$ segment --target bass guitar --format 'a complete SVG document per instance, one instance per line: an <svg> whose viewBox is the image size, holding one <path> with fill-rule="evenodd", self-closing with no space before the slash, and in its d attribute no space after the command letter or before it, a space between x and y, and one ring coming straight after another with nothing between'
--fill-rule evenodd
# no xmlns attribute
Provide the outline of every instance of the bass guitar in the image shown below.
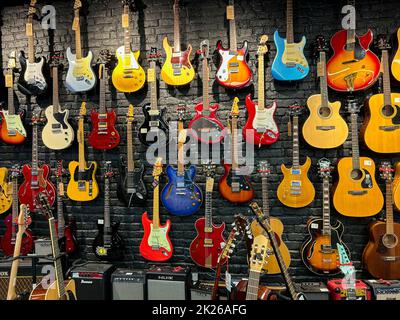
<svg viewBox="0 0 400 320"><path fill-rule="evenodd" d="M158 261L156 262L166 261L172 257L173 253L173 249L171 241L169 237L169 232L171 225L171 221L168 219L164 225L160 225L159 212L159 178L162 172L162 159L158 158L154 166L153 173L154 180L153 184L154 188L153 203L153 212L152 221L148 217L148 213L144 212L142 216L142 225L145 232L139 247L140 253L144 259L151 261Z"/></svg>
<svg viewBox="0 0 400 320"><path fill-rule="evenodd" d="M378 38L378 45L382 52L383 89L383 93L373 95L369 99L367 104L368 110L364 119L364 124L362 129L362 133L366 146L373 151L379 153L400 153L400 93L392 93L391 90L390 80L389 57L388 50L391 48L382 34Z"/></svg>
<svg viewBox="0 0 400 320"><path fill-rule="evenodd" d="M22 168L22 172L24 176L24 181L20 186L18 194L20 202L27 205L30 212L35 212L37 208L38 196L43 193L47 196L50 205L53 205L55 201L56 193L55 187L49 179L50 169L49 165L44 164L39 168L38 159L38 126L42 119L40 116L41 111L37 108L33 111L32 120L32 165L25 164Z"/></svg>
<svg viewBox="0 0 400 320"><path fill-rule="evenodd" d="M219 54L220 61L218 69L216 73L216 81L221 85L227 88L234 89L239 89L247 86L251 83L252 77L252 72L248 65L249 54L248 49L248 42L244 40L242 47L238 50L237 41L237 37L235 20L234 9L234 0L229 0L229 4L226 9L226 15L229 22L229 40L230 48L224 48L220 39L217 43L217 50Z"/></svg>
<svg viewBox="0 0 400 320"><path fill-rule="evenodd" d="M135 169L133 145L132 125L134 118L134 106L130 104L127 116L127 155L126 159L121 156L120 166L119 181L120 183L117 192L119 199L125 203L129 207L135 206L136 204L145 202L147 198L147 190L143 181L144 165L142 164Z"/></svg>
<svg viewBox="0 0 400 320"><path fill-rule="evenodd" d="M163 40L163 46L166 56L165 62L161 71L161 78L167 85L174 86L182 86L187 85L195 78L195 71L190 61L190 57L192 50L190 43L185 51L181 51L180 35L179 0L174 0L173 10L174 12L174 47L170 46L167 36Z"/></svg>
<svg viewBox="0 0 400 320"><path fill-rule="evenodd" d="M337 169L339 178L337 182L334 186L333 201L333 205L338 212L343 215L353 217L367 217L375 215L382 209L384 202L382 193L378 185L375 180L375 163L371 158L365 157L360 157L359 153L358 134L357 112L359 111L359 107L357 101L353 100L348 100L348 110L351 115L351 130L352 152L352 157L347 157L341 158L338 162Z"/></svg>
<svg viewBox="0 0 400 320"><path fill-rule="evenodd" d="M4 167L1 167L0 170L0 214L2 214L7 211L11 207L13 200L12 194L10 192L10 185L8 179L8 169Z"/></svg>
<svg viewBox="0 0 400 320"><path fill-rule="evenodd" d="M82 4L81 0L74 0L74 17L72 29L74 30L75 34L75 48L76 52L73 55L70 47L68 47L66 53L69 65L65 82L67 89L74 93L81 92L85 92L93 89L96 83L96 77L93 70L91 65L93 57L93 53L89 51L87 56L83 58L82 51L81 37L80 22L80 9L82 8Z"/></svg>
<svg viewBox="0 0 400 320"><path fill-rule="evenodd" d="M319 167L319 173L323 181L323 203L322 218L313 218L308 221L307 226L309 235L307 239L303 244L300 250L301 257L306 267L312 272L318 275L331 275L338 274L340 270L337 263L339 256L337 249L336 250L337 245L342 245L348 253L349 251L341 239L344 232L344 226L338 219L335 224L332 225L330 219L330 185L329 180L331 175L330 173L332 169L329 159L321 158L318 163Z"/></svg>
<svg viewBox="0 0 400 320"><path fill-rule="evenodd" d="M185 216L192 215L200 209L203 199L201 190L195 182L194 182L196 174L196 167L193 165L186 169L184 163L184 146L186 139L186 131L183 126L184 111L181 107L178 111L178 165L176 169L169 165L166 170L168 178L168 182L163 189L161 193L161 201L163 205L171 214L179 216Z"/></svg>
<svg viewBox="0 0 400 320"><path fill-rule="evenodd" d="M293 105L289 107L289 117L293 118L292 132L288 133L293 135L293 159L291 168L286 167L283 163L281 166L281 170L283 174L283 179L279 185L277 191L277 196L281 203L282 203L286 206L296 208L304 207L310 204L314 199L315 195L315 191L314 187L309 179L308 174L311 164L311 160L308 156L304 164L300 166L299 137L299 115L303 108L297 105Z"/></svg>
<svg viewBox="0 0 400 320"><path fill-rule="evenodd" d="M36 14L36 0L30 0L30 2L26 26L26 35L28 38L28 58L22 50L19 56L19 60L21 67L21 71L17 85L20 92L27 96L36 96L44 94L47 90L48 85L43 72L46 60L42 56L38 61L35 56L35 41L33 23L33 19Z"/></svg>
<svg viewBox="0 0 400 320"><path fill-rule="evenodd" d="M395 222L393 216L393 195L392 191L393 185L393 170L389 162L383 162L380 168L380 175L386 182L386 213L385 220L378 220L371 223L369 227L369 241L363 252L362 260L365 268L373 277L380 279L391 280L400 278L400 245L399 241L400 235L400 224Z"/></svg>
<svg viewBox="0 0 400 320"><path fill-rule="evenodd" d="M275 100L271 107L265 107L265 96L264 55L268 52L268 48L266 44L269 36L263 35L260 40L258 51L258 104L251 100L251 93L246 98L246 105L248 117L245 125L243 129L243 136L247 142L258 146L265 145L269 145L277 141L280 135L278 127L274 118L277 108L277 104Z"/></svg>
<svg viewBox="0 0 400 320"><path fill-rule="evenodd" d="M331 46L334 52L327 65L327 84L334 90L343 92L347 91L351 92L364 90L374 84L378 78L380 73L380 62L378 58L374 53L370 51L369 47L373 39L373 34L370 29L362 36L356 36L356 27L336 32L331 39ZM349 5L355 6L355 0L349 0Z"/></svg>
<svg viewBox="0 0 400 320"><path fill-rule="evenodd" d="M24 126L23 121L24 116L25 112L20 110L19 114L16 114L14 103L14 85L13 70L16 65L15 51L12 51L9 58L8 65L8 69L5 75L5 85L8 89L8 110L0 110L0 140L8 144L20 144L24 142L27 136L27 133Z"/></svg>
<svg viewBox="0 0 400 320"><path fill-rule="evenodd" d="M130 21L129 8L135 3L130 0L123 0L122 28L124 29L124 45L118 48L116 52L116 55L118 59L118 63L112 74L112 82L116 89L121 92L127 92L129 93L139 91L144 85L146 76L143 68L139 65L138 61L140 54L140 50L132 52L131 48Z"/></svg>
<svg viewBox="0 0 400 320"><path fill-rule="evenodd" d="M4 222L6 227L6 231L1 239L0 245L4 255L8 257L13 255L15 248L16 240L16 223L18 219L18 213L19 209L18 202L18 179L20 175L20 167L14 166L11 172L12 196L13 199L12 204L12 213L5 218ZM32 231L28 229L29 223L24 230L19 250L19 254L24 256L31 252L33 248L33 236Z"/></svg>
<svg viewBox="0 0 400 320"><path fill-rule="evenodd" d="M95 256L100 260L107 261L118 261L123 259L124 251L124 242L119 233L118 234L119 223L111 223L110 218L110 180L113 175L111 165L111 161L107 161L106 164L105 183L104 206L104 219L98 220L98 233L95 238L92 245Z"/></svg>
<svg viewBox="0 0 400 320"><path fill-rule="evenodd" d="M302 129L303 136L306 142L313 147L321 149L330 149L338 147L344 143L348 136L348 126L347 124L340 114L341 103L339 101L329 102L326 69L326 53L328 50L324 36L318 36L316 40L316 47L319 57L319 61L317 65L317 75L320 79L320 94L315 94L309 97L307 101L307 105L310 115L304 123Z"/></svg>
<svg viewBox="0 0 400 320"><path fill-rule="evenodd" d="M86 103L83 102L80 109L80 112L77 137L79 145L79 161L70 161L69 166L70 179L67 188L67 194L70 199L76 201L90 201L95 199L99 193L99 188L95 177L97 169L97 163L94 161L86 162L85 157L84 132L84 118L86 114Z"/></svg>
<svg viewBox="0 0 400 320"><path fill-rule="evenodd" d="M223 234L225 227L225 222L218 226L214 225L212 219L212 194L214 183L215 165L207 164L204 168L207 177L206 180L205 209L205 217L200 218L195 222L195 226L197 233L197 235L191 244L189 250L192 260L198 265L207 268L215 268L218 262L218 258L222 252L225 241ZM224 260L219 262L223 264Z"/></svg>
<svg viewBox="0 0 400 320"><path fill-rule="evenodd" d="M309 72L309 66L303 52L306 42L305 36L303 36L301 42L297 43L294 42L293 21L293 0L287 0L286 20L286 39L282 38L277 30L274 32L274 41L277 52L272 65L272 75L275 80L284 81L289 81L300 80L306 77Z"/></svg>
<svg viewBox="0 0 400 320"><path fill-rule="evenodd" d="M254 190L249 180L249 177L241 173L238 163L238 122L239 110L238 103L239 99L236 97L234 100L231 111L231 142L232 160L231 164L224 163L224 175L220 178L219 185L219 191L222 197L233 203L245 203L253 199L254 195Z"/></svg>
<svg viewBox="0 0 400 320"><path fill-rule="evenodd" d="M195 110L197 115L189 122L189 127L191 135L201 142L208 144L212 144L221 142L225 133L223 125L216 115L219 106L217 103L210 107L209 86L209 65L208 61L209 57L209 44L208 40L204 40L201 44L200 53L201 51L200 58L203 62L202 69L203 77L202 75L203 102L196 105Z"/></svg>
<svg viewBox="0 0 400 320"><path fill-rule="evenodd" d="M47 122L42 131L42 140L44 145L48 148L54 150L62 150L68 148L72 143L74 139L74 131L68 121L69 115L69 110L67 109L62 111L59 102L59 82L58 77L60 60L62 59L60 52L54 54L51 61L53 84L53 105L48 106L46 109L45 114Z"/></svg>

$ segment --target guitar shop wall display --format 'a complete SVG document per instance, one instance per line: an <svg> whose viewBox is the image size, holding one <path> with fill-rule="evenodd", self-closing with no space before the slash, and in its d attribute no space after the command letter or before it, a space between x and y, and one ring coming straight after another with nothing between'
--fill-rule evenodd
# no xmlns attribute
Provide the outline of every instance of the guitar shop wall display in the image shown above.
<svg viewBox="0 0 400 320"><path fill-rule="evenodd" d="M66 272L77 260L113 264L111 270L128 266L143 273L190 270L198 279L196 290L204 290L209 299L263 300L308 299L308 292L300 292L301 283L315 283L314 291L328 292L331 300L366 300L397 297L400 276L400 155L400 78L400 27L394 23L400 18L396 0L387 1L378 8L373 0L364 3L352 1L317 3L313 1L254 1L260 9L248 8L245 1L219 0L206 5L195 1L167 0L161 6L134 0L110 1L59 0L53 3L57 20L56 29L49 29L42 8L46 3L39 0L27 0L1 8L1 36L4 85L0 119L0 259L10 270L6 299L13 300L23 297L18 290L18 269L30 255L35 256L35 241L48 238L48 256L54 271L54 282L48 287L38 282L26 296L31 300L78 299L81 288ZM343 25L343 5L354 7L357 24ZM385 284L392 289L392 295L378 293ZM322 13L310 17L309 11ZM381 20L392 14L391 21Z"/></svg>

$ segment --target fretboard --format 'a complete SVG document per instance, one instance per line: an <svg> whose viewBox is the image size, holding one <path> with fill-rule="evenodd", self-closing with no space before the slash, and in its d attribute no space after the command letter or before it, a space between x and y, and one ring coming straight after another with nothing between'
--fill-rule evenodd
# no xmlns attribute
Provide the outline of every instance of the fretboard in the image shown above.
<svg viewBox="0 0 400 320"><path fill-rule="evenodd" d="M202 69L203 76L202 83L203 89L202 87L203 95L203 109L207 111L209 110L209 69L208 60L205 56L203 59L203 71Z"/></svg>
<svg viewBox="0 0 400 320"><path fill-rule="evenodd" d="M18 204L18 178L13 178L12 181L12 200L13 198L12 205L12 225L11 229L12 231L11 242L14 243L15 243L16 237L16 226L14 222L17 220L18 216L19 207Z"/></svg>
<svg viewBox="0 0 400 320"><path fill-rule="evenodd" d="M53 66L52 68L53 84L53 112L54 114L59 112L59 94L58 81L58 68L57 66Z"/></svg>
<svg viewBox="0 0 400 320"><path fill-rule="evenodd" d="M184 130L183 124L183 120L179 120L181 121L178 121L178 174L182 176L183 174L184 176L184 141L180 141L181 138L180 137L182 130Z"/></svg>
<svg viewBox="0 0 400 320"><path fill-rule="evenodd" d="M38 170L38 124L36 123L34 123L32 127L32 172L36 174L37 176Z"/></svg>
<svg viewBox="0 0 400 320"><path fill-rule="evenodd" d="M229 34L230 50L234 52L238 51L237 50L237 35L235 19L233 16L233 19L230 19L229 22ZM233 12L234 10L233 4L232 3ZM234 16L234 12L233 15Z"/></svg>
<svg viewBox="0 0 400 320"><path fill-rule="evenodd" d="M391 104L391 95L390 76L389 59L387 50L383 50L382 53L383 73L383 89L384 99L385 109L390 108Z"/></svg>
<svg viewBox="0 0 400 320"><path fill-rule="evenodd" d="M289 44L294 42L293 22L293 0L287 0L287 9L286 13L287 23L286 39Z"/></svg>
<svg viewBox="0 0 400 320"><path fill-rule="evenodd" d="M293 169L299 169L300 165L299 160L299 120L297 115L296 115L294 116L293 117L293 133L292 131L293 137L293 160L292 165Z"/></svg>
<svg viewBox="0 0 400 320"><path fill-rule="evenodd" d="M208 192L206 192L205 197L205 226L206 230L212 230L212 191Z"/></svg>
<svg viewBox="0 0 400 320"><path fill-rule="evenodd" d="M330 194L329 189L330 185L329 182L329 178L325 177L327 178L323 178L323 228L322 232L324 236L328 236L330 240L331 233L330 214Z"/></svg>
<svg viewBox="0 0 400 320"><path fill-rule="evenodd" d="M75 43L76 53L76 57L78 60L82 58L82 53L81 36L80 23L79 10L76 10L75 13L75 19L77 19L77 23L75 33Z"/></svg>
<svg viewBox="0 0 400 320"><path fill-rule="evenodd" d="M33 26L32 29L32 35L28 36L28 62L32 64L33 63L35 63L35 54L34 41L33 30ZM32 25L32 18L30 22Z"/></svg>
<svg viewBox="0 0 400 320"><path fill-rule="evenodd" d="M157 90L156 63L155 61L151 61L150 64L150 69L148 70L148 74L152 73L154 76L153 75L151 82L149 79L148 81L150 85L150 96L151 110L156 111L158 110L157 95ZM150 79L150 77L147 78Z"/></svg>
<svg viewBox="0 0 400 320"><path fill-rule="evenodd" d="M99 103L99 108L100 114L105 114L106 112L106 90L105 86L106 78L106 69L104 64L102 70L102 73L103 71L100 81L99 90L100 88Z"/></svg>
<svg viewBox="0 0 400 320"><path fill-rule="evenodd" d="M260 277L260 271L250 270L249 275L246 294L246 300L257 300L258 298L258 293Z"/></svg>
<svg viewBox="0 0 400 320"><path fill-rule="evenodd" d="M358 132L357 114L352 112L351 116L351 125L352 145L352 161L353 169L358 170L360 169L360 158L359 153Z"/></svg>
<svg viewBox="0 0 400 320"><path fill-rule="evenodd" d="M8 112L10 115L14 115L15 114L14 97L14 93L13 86L8 88Z"/></svg>
<svg viewBox="0 0 400 320"><path fill-rule="evenodd" d="M326 53L324 52L320 52L320 67L318 71L319 71L320 75L320 81L321 101L321 106L324 107L328 107L328 101L329 103L328 94L327 78L326 71Z"/></svg>
<svg viewBox="0 0 400 320"><path fill-rule="evenodd" d="M346 42L348 51L349 50L354 51L355 47L356 37L356 30L354 29L347 29L347 33L346 31L347 37ZM355 7L355 1L348 0L348 5ZM355 16L354 18L356 18Z"/></svg>
<svg viewBox="0 0 400 320"><path fill-rule="evenodd" d="M174 13L174 50L175 52L179 52L181 51L180 36L180 23L179 10L179 6L177 3L175 6L175 3L173 7Z"/></svg>
<svg viewBox="0 0 400 320"><path fill-rule="evenodd" d="M132 125L132 121L128 119L127 122L127 170L128 172L132 172L134 171L134 167L133 148L133 144Z"/></svg>
<svg viewBox="0 0 400 320"><path fill-rule="evenodd" d="M262 112L265 108L265 88L264 69L264 54L259 53L258 60L258 109Z"/></svg>
<svg viewBox="0 0 400 320"><path fill-rule="evenodd" d="M126 55L129 55L131 51L131 42L129 24L130 17L129 12L129 6L125 5L123 9L124 13L125 16L126 14L127 20L127 26L128 27L124 28L124 51Z"/></svg>
<svg viewBox="0 0 400 320"><path fill-rule="evenodd" d="M85 168L85 152L84 133L84 120L82 116L81 116L79 120L78 129L79 155L78 154L79 160L79 170L80 172L84 172Z"/></svg>
<svg viewBox="0 0 400 320"><path fill-rule="evenodd" d="M62 184L62 182L58 182L57 187L58 187L57 194L57 215L58 235L58 239L60 239L64 237L65 229L65 222L63 208L63 199L61 193L61 189L60 184Z"/></svg>
<svg viewBox="0 0 400 320"><path fill-rule="evenodd" d="M268 181L267 177L262 177L262 194L263 206L263 210L264 218L265 218L269 220L270 216L270 207L269 203L268 186Z"/></svg>
<svg viewBox="0 0 400 320"><path fill-rule="evenodd" d="M386 234L391 235L395 234L394 233L394 225L393 210L393 206L392 181L388 182L386 182Z"/></svg>
<svg viewBox="0 0 400 320"><path fill-rule="evenodd" d="M50 217L48 223L49 221L49 226L51 239L53 258L55 259L54 262L55 271L56 279L55 279L57 286L58 297L60 298L65 296L65 290L63 274L62 267L60 259L60 254L58 242L58 238L56 232L56 228L55 221L54 217Z"/></svg>
<svg viewBox="0 0 400 320"><path fill-rule="evenodd" d="M110 225L111 227L110 218L110 178L106 177L105 180L105 186L104 205L104 230L107 235L110 231Z"/></svg>
<svg viewBox="0 0 400 320"><path fill-rule="evenodd" d="M153 229L158 229L159 227L160 222L159 217L159 177L155 177L154 179L154 183L155 187L154 186L153 203L153 216L152 221L153 225Z"/></svg>
<svg viewBox="0 0 400 320"><path fill-rule="evenodd" d="M234 171L238 169L238 145L237 147L238 141L238 129L237 131L238 123L238 117L235 115L233 115L231 120L231 124L232 144L231 148L232 152L232 170L234 170Z"/></svg>

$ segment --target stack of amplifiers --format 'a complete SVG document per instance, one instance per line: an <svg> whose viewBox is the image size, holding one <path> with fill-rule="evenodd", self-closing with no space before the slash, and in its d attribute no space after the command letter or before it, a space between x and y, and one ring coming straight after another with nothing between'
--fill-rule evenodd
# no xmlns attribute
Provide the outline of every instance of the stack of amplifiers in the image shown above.
<svg viewBox="0 0 400 320"><path fill-rule="evenodd" d="M365 280L365 281L369 287L370 287L374 297L374 299L379 300L400 300L400 281L396 280Z"/></svg>
<svg viewBox="0 0 400 320"><path fill-rule="evenodd" d="M144 270L117 269L111 276L112 288L112 300L145 300L147 295L146 288L146 274Z"/></svg>

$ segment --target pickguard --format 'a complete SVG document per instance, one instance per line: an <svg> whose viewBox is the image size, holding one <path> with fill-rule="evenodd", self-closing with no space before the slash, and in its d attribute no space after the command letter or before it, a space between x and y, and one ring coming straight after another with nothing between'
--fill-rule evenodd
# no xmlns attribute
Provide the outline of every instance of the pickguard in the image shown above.
<svg viewBox="0 0 400 320"><path fill-rule="evenodd" d="M232 189L232 183L237 183L239 186L240 191L245 190L243 191L247 191L251 190L251 187L247 181L246 182L245 176L240 175L236 175L232 170L231 172L227 178L227 183Z"/></svg>
<svg viewBox="0 0 400 320"><path fill-rule="evenodd" d="M66 113L57 113L53 114L54 119L60 124L61 124L63 129L68 129L68 127L65 121L64 122L65 114Z"/></svg>
<svg viewBox="0 0 400 320"><path fill-rule="evenodd" d="M367 189L371 189L373 188L373 184L372 177L368 170L364 169L361 170L364 172L364 178L361 183L362 188Z"/></svg>
<svg viewBox="0 0 400 320"><path fill-rule="evenodd" d="M303 44L301 43L294 43L288 44L285 39L285 48L282 57L282 62L288 67L296 67L296 65L302 65L305 69L308 65L303 53Z"/></svg>
<svg viewBox="0 0 400 320"><path fill-rule="evenodd" d="M224 82L228 81L229 77L229 61L237 55L235 55L230 53L230 51L226 50L219 50L219 54L221 55L222 59L221 65L217 72L217 76L219 80Z"/></svg>
<svg viewBox="0 0 400 320"><path fill-rule="evenodd" d="M11 132L14 130L21 134L22 136L26 137L27 135L26 131L22 123L20 115L10 115L9 116L8 111L3 111L4 122L5 121L6 122L8 131Z"/></svg>
<svg viewBox="0 0 400 320"><path fill-rule="evenodd" d="M40 90L45 90L47 85L44 77L42 73L42 68L43 64L42 62L36 63L32 63L27 62L26 70L24 75L24 79L25 81L28 85L37 87Z"/></svg>
<svg viewBox="0 0 400 320"><path fill-rule="evenodd" d="M130 69L135 69L135 70L139 69L139 65L132 52L129 54L125 54L124 49L125 51L125 47L123 46L122 46L117 49L117 55L119 55L122 63L122 67L125 69L129 70Z"/></svg>
<svg viewBox="0 0 400 320"><path fill-rule="evenodd" d="M397 105L394 106L396 110L395 116L391 119L393 124L398 125L400 124L400 107Z"/></svg>
<svg viewBox="0 0 400 320"><path fill-rule="evenodd" d="M169 252L171 252L171 247L167 238L167 233L168 229L166 228L159 227L158 229L154 229L153 224L151 224L150 227L151 228L149 237L148 238L148 243L149 247L153 248L153 250L158 250L162 248Z"/></svg>
<svg viewBox="0 0 400 320"><path fill-rule="evenodd" d="M273 118L274 112L275 112L275 108L267 108L262 111L258 110L258 106L256 106L256 114L253 121L253 128L259 133L263 133L268 130L273 131L276 135L278 132L278 128Z"/></svg>
<svg viewBox="0 0 400 320"><path fill-rule="evenodd" d="M85 168L83 172L79 171L79 167L77 167L74 173L74 178L75 182L82 181L93 181L93 178L92 178L95 168L94 164L91 164L89 168Z"/></svg>

